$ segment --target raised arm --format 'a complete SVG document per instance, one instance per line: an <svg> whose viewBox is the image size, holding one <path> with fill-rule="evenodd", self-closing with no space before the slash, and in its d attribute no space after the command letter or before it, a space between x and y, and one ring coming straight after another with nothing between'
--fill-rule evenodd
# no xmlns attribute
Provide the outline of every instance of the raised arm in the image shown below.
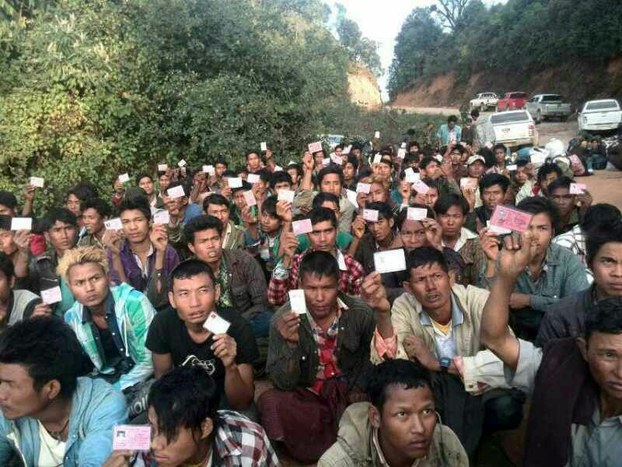
<svg viewBox="0 0 622 467"><path fill-rule="evenodd" d="M517 278L535 254L535 247L531 233L527 231L520 237L513 235L505 237L503 249L499 252L497 277L490 289L491 293L485 305L482 317L480 341L494 353L510 368L516 369L519 356L519 344L517 339L511 335L508 326L509 306L510 298Z"/></svg>

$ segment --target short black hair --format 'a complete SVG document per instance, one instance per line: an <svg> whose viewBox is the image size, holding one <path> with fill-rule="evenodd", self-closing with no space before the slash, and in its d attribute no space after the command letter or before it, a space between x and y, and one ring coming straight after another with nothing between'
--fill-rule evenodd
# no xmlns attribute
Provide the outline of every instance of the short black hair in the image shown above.
<svg viewBox="0 0 622 467"><path fill-rule="evenodd" d="M366 209L374 210L378 210L378 219L385 219L389 220L393 218L393 213L391 207L388 203L382 202L373 202L366 204Z"/></svg>
<svg viewBox="0 0 622 467"><path fill-rule="evenodd" d="M448 117L447 120L448 123L452 122L457 123L458 119L459 118L455 115L452 115Z"/></svg>
<svg viewBox="0 0 622 467"><path fill-rule="evenodd" d="M4 253L0 251L0 272L2 272L8 281L15 275L14 269L14 265L11 259Z"/></svg>
<svg viewBox="0 0 622 467"><path fill-rule="evenodd" d="M320 170L317 177L318 183L320 187L324 177L331 174L338 174L340 182L343 187L344 183L344 177L342 167L332 164Z"/></svg>
<svg viewBox="0 0 622 467"><path fill-rule="evenodd" d="M8 208L12 210L14 210L17 206L17 199L14 194L10 192L5 190L1 190L0 193L0 205L6 206Z"/></svg>
<svg viewBox="0 0 622 467"><path fill-rule="evenodd" d="M272 176L272 173L270 172L265 168L261 168L254 173L259 176L261 181L267 184L269 184L270 180Z"/></svg>
<svg viewBox="0 0 622 467"><path fill-rule="evenodd" d="M549 184L547 188L547 191L550 197L551 193L558 189L570 189L570 185L575 181L567 176L560 176Z"/></svg>
<svg viewBox="0 0 622 467"><path fill-rule="evenodd" d="M253 154L258 155L256 156L260 157L260 151L255 150L251 150L247 152L245 158L247 162L248 160L250 155Z"/></svg>
<svg viewBox="0 0 622 467"><path fill-rule="evenodd" d="M321 222L329 221L334 228L337 229L337 221L336 216L334 211L329 208L323 207L319 207L311 210L309 214L309 219L311 220L311 224L315 225Z"/></svg>
<svg viewBox="0 0 622 467"><path fill-rule="evenodd" d="M137 210L141 212L149 222L151 219L151 209L149 201L144 195L138 195L134 197L127 197L122 200L118 207L118 212L120 216L124 211L133 210Z"/></svg>
<svg viewBox="0 0 622 467"><path fill-rule="evenodd" d="M496 143L493 148L493 152L495 152L498 150L503 150L505 154L506 152L507 154L507 148L504 144L500 143Z"/></svg>
<svg viewBox="0 0 622 467"><path fill-rule="evenodd" d="M109 203L100 198L91 198L81 202L81 213L88 209L93 209L102 217L108 217L112 215L112 208Z"/></svg>
<svg viewBox="0 0 622 467"><path fill-rule="evenodd" d="M480 116L480 112L479 109L474 109L470 111L471 118L472 116L475 120L476 119Z"/></svg>
<svg viewBox="0 0 622 467"><path fill-rule="evenodd" d="M548 175L552 173L556 173L558 177L562 176L562 171L557 164L549 162L542 165L539 169L537 173L537 180L540 184L541 181L546 179Z"/></svg>
<svg viewBox="0 0 622 467"><path fill-rule="evenodd" d="M181 366L173 369L154 382L149 391L148 400L148 407L152 408L157 416L158 432L163 433L169 443L175 440L180 428L188 428L196 438L201 431L201 425L207 418L212 419L215 426L220 395L215 382L205 369L198 366Z"/></svg>
<svg viewBox="0 0 622 467"><path fill-rule="evenodd" d="M72 212L66 208L53 208L45 214L42 220L41 224L43 231L47 231L51 229L55 224L58 221L77 227L78 223L76 215Z"/></svg>
<svg viewBox="0 0 622 467"><path fill-rule="evenodd" d="M595 332L599 332L607 334L613 334L617 335L622 334L622 297L611 297L605 299L599 300L591 311L585 315L585 335L586 341Z"/></svg>
<svg viewBox="0 0 622 467"><path fill-rule="evenodd" d="M319 192L314 198L312 202L312 209L316 209L322 206L323 202L330 202L335 203L337 209L340 209L340 201L338 197L332 193L324 192Z"/></svg>
<svg viewBox="0 0 622 467"><path fill-rule="evenodd" d="M466 216L470 209L469 205L464 196L453 193L448 193L438 198L434 205L434 211L438 214L446 214L451 207L456 206L460 208L464 216Z"/></svg>
<svg viewBox="0 0 622 467"><path fill-rule="evenodd" d="M153 181L153 176L145 172L141 173L139 173L136 178L137 185L143 178L149 178L152 183Z"/></svg>
<svg viewBox="0 0 622 467"><path fill-rule="evenodd" d="M299 275L301 282L305 274L310 274L317 277L330 277L336 280L338 285L340 274L339 266L336 258L330 253L323 251L315 251L305 254L300 264L300 271Z"/></svg>
<svg viewBox="0 0 622 467"><path fill-rule="evenodd" d="M613 225L622 221L622 213L617 207L607 203L599 203L590 206L586 211L583 218L580 222L580 226L583 231L588 231L593 228L600 225Z"/></svg>
<svg viewBox="0 0 622 467"><path fill-rule="evenodd" d="M367 388L367 393L372 405L381 411L387 399L389 390L393 387L399 387L405 389L427 388L432 389L432 385L430 373L419 364L409 360L403 359L391 359L384 361L373 368L370 377Z"/></svg>
<svg viewBox="0 0 622 467"><path fill-rule="evenodd" d="M591 266L600 249L607 243L622 243L622 223L619 219L617 222L609 223L602 223L593 227L586 232L586 240L587 264Z"/></svg>
<svg viewBox="0 0 622 467"><path fill-rule="evenodd" d="M271 189L275 188L276 184L286 182L291 186L293 183L291 176L288 172L284 171L278 171L272 173L270 177L269 184Z"/></svg>
<svg viewBox="0 0 622 467"><path fill-rule="evenodd" d="M435 163L439 164L438 160L435 158L431 156L425 156L420 160L419 165L420 168L425 170L431 163Z"/></svg>
<svg viewBox="0 0 622 467"><path fill-rule="evenodd" d="M268 216L281 220L277 214L276 205L278 201L277 196L270 196L264 200L261 206L261 212L270 215Z"/></svg>
<svg viewBox="0 0 622 467"><path fill-rule="evenodd" d="M217 231L220 237L222 236L224 229L223 223L216 217L208 215L201 215L193 218L185 224L183 231L185 237L188 242L193 244L195 240L195 233L213 229Z"/></svg>
<svg viewBox="0 0 622 467"><path fill-rule="evenodd" d="M206 196L203 202L203 209L206 213L210 204L224 206L230 211L230 204L228 199L224 196L220 194L215 193L208 196Z"/></svg>
<svg viewBox="0 0 622 467"><path fill-rule="evenodd" d="M208 264L197 259L188 259L178 264L171 273L171 280L170 287L173 291L175 280L186 279L192 278L202 274L207 274L214 286L216 282L214 274L212 270Z"/></svg>
<svg viewBox="0 0 622 467"><path fill-rule="evenodd" d="M449 269L443 253L435 248L424 246L425 247L416 248L408 253L406 258L407 266L407 270L410 271L422 266L429 266L434 264L438 264L442 270L448 273Z"/></svg>
<svg viewBox="0 0 622 467"><path fill-rule="evenodd" d="M485 189L492 187L495 185L499 185L504 193L506 193L509 186L510 180L503 175L494 173L490 173L484 175L479 182L479 186L480 194L482 194Z"/></svg>
<svg viewBox="0 0 622 467"><path fill-rule="evenodd" d="M405 207L400 210L397 216L395 216L395 220L397 228L401 230L403 225L407 218L408 209ZM436 218L435 212L428 206L418 203L414 203L407 206L410 207L418 208L422 209L426 209L427 212L426 217L432 219Z"/></svg>
<svg viewBox="0 0 622 467"><path fill-rule="evenodd" d="M551 221L551 224L554 232L558 230L560 219L559 211L554 202L547 198L539 196L535 197L529 197L522 200L517 206L518 209L533 215L541 214L542 213L547 214Z"/></svg>
<svg viewBox="0 0 622 467"><path fill-rule="evenodd" d="M98 190L96 186L89 182L83 181L78 183L67 191L67 197L72 194L77 197L80 201L84 201L90 198L94 198L98 197Z"/></svg>
<svg viewBox="0 0 622 467"><path fill-rule="evenodd" d="M34 388L37 392L47 383L53 380L58 380L61 386L60 397L64 399L70 399L77 386L77 377L88 374L92 369L92 364L84 352L81 345L72 329L60 319L52 316L46 316L23 320L8 328L0 336L0 362L6 364L16 364L24 367L34 383Z"/></svg>
<svg viewBox="0 0 622 467"><path fill-rule="evenodd" d="M4 230L9 231L11 230L12 218L12 216L1 214L0 217L0 230Z"/></svg>
<svg viewBox="0 0 622 467"><path fill-rule="evenodd" d="M355 171L358 170L359 164L358 160L355 155L348 154L346 162L346 164L351 164L355 170Z"/></svg>
<svg viewBox="0 0 622 467"><path fill-rule="evenodd" d="M289 164L286 168L286 170L288 170L292 169L296 170L297 175L299 178L303 176L303 170L300 164L296 163L292 163L294 164Z"/></svg>

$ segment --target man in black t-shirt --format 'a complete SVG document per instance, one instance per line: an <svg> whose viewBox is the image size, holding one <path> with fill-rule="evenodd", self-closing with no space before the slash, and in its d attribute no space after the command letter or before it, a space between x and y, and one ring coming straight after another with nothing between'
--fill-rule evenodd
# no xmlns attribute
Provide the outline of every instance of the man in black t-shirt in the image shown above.
<svg viewBox="0 0 622 467"><path fill-rule="evenodd" d="M257 345L250 325L240 314L229 308L216 310L215 305L218 300L220 292L211 269L208 265L198 260L188 260L178 265L171 274L172 287L168 294L171 307L157 314L150 327L145 346L152 351L155 375L159 378L173 367L193 365L202 366L215 381L224 398L220 405L237 410L247 409L253 401L254 393L254 385L252 364L258 357ZM204 327L204 323L210 318L213 312L230 324L226 332L214 334Z"/></svg>

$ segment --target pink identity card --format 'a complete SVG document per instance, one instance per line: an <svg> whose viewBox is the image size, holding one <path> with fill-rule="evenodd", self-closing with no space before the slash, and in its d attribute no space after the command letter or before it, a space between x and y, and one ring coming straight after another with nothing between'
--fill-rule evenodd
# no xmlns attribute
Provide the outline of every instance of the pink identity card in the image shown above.
<svg viewBox="0 0 622 467"><path fill-rule="evenodd" d="M532 218L532 214L527 213L505 206L497 205L490 220L490 225L512 230L521 233L525 232L529 227Z"/></svg>
<svg viewBox="0 0 622 467"><path fill-rule="evenodd" d="M312 227L311 220L309 219L303 219L298 221L294 221L292 224L292 228L293 232L295 235L299 235L306 234L312 232L313 228Z"/></svg>
<svg viewBox="0 0 622 467"><path fill-rule="evenodd" d="M131 425L120 425L113 428L113 450L150 451L151 435L151 426Z"/></svg>
<svg viewBox="0 0 622 467"><path fill-rule="evenodd" d="M570 194L581 195L579 194L584 194L586 190L587 189L586 184L576 183L571 183L570 185L569 192Z"/></svg>
<svg viewBox="0 0 622 467"><path fill-rule="evenodd" d="M322 143L320 142L309 143L308 148L309 152L313 153L322 151Z"/></svg>

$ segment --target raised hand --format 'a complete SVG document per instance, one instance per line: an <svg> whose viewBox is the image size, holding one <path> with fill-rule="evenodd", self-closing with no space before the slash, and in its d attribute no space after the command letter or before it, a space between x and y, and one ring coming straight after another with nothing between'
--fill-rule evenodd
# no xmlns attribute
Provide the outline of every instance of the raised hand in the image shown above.
<svg viewBox="0 0 622 467"><path fill-rule="evenodd" d="M486 228L481 231L480 236L480 242L482 249L488 260L496 262L500 248L499 247L499 241L498 234L487 228Z"/></svg>
<svg viewBox="0 0 622 467"><path fill-rule="evenodd" d="M361 216L357 216L353 222L351 227L352 235L358 239L361 239L365 233L365 229L366 225L364 220Z"/></svg>
<svg viewBox="0 0 622 467"><path fill-rule="evenodd" d="M361 286L361 298L373 309L378 312L390 314L390 303L387 297L386 290L382 282L380 274L376 272L373 272L365 277Z"/></svg>
<svg viewBox="0 0 622 467"><path fill-rule="evenodd" d="M499 254L498 261L499 267L498 274L509 279L514 279L521 274L537 254L537 247L536 240L533 236L530 231L525 231L520 237L516 234L509 235L504 238L503 250Z"/></svg>
<svg viewBox="0 0 622 467"><path fill-rule="evenodd" d="M295 346L299 343L299 338L300 316L292 311L285 312L285 313L275 321L275 326L276 330L287 343L291 346Z"/></svg>
<svg viewBox="0 0 622 467"><path fill-rule="evenodd" d="M165 251L168 244L168 234L165 225L154 224L151 228L150 235L150 239L155 249L162 252Z"/></svg>

